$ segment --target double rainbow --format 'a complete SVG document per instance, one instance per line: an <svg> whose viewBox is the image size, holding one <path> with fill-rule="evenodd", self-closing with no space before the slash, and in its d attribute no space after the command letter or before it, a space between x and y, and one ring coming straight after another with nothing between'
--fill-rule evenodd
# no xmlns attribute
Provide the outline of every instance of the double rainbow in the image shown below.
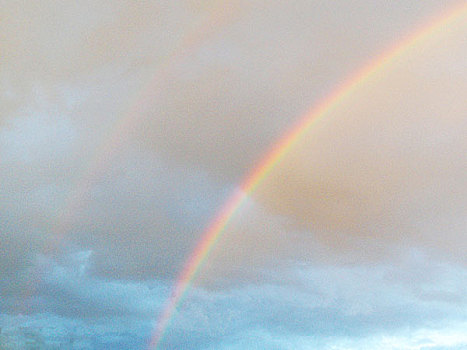
<svg viewBox="0 0 467 350"><path fill-rule="evenodd" d="M192 282L196 277L213 248L221 237L226 227L249 196L281 161L284 157L318 121L327 115L347 97L364 84L377 72L382 70L397 58L432 35L467 16L467 2L461 0L461 3L423 26L394 45L372 60L338 86L324 99L316 105L297 122L272 148L253 170L244 180L217 214L214 219L207 227L203 234L201 239L187 261L159 318L148 347L157 349L169 325Z"/></svg>

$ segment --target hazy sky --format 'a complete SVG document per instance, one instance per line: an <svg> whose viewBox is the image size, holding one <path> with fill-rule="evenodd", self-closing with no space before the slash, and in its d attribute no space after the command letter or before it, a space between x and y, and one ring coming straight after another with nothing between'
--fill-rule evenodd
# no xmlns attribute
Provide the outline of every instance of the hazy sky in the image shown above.
<svg viewBox="0 0 467 350"><path fill-rule="evenodd" d="M396 43L464 1L436 0L415 1L215 0L150 1L0 1L0 348L19 349L34 341L45 349L146 349L166 301L186 261L208 225L239 184L291 125L358 69ZM416 44L368 80L319 121L283 159L238 211L204 265L168 328L159 349L467 349L467 95L467 21L465 7L463 16Z"/></svg>

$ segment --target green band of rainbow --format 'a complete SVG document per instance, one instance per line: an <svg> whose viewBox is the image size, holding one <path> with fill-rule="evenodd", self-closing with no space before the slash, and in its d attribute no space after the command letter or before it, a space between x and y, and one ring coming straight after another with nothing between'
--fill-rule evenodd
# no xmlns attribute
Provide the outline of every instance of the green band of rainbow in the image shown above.
<svg viewBox="0 0 467 350"><path fill-rule="evenodd" d="M157 349L172 318L195 277L200 270L209 254L236 213L249 196L268 175L274 167L278 165L284 157L317 122L337 106L377 72L383 69L396 58L437 31L467 15L467 2L463 1L453 8L437 17L388 49L364 66L335 89L330 94L307 113L279 140L240 185L206 229L201 239L186 263L184 268L177 281L170 297L167 301L153 333L149 347Z"/></svg>

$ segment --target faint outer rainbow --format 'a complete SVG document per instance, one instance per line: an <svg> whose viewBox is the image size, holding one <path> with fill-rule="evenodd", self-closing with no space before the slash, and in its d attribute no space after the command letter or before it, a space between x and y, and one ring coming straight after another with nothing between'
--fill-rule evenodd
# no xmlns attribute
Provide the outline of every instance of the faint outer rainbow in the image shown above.
<svg viewBox="0 0 467 350"><path fill-rule="evenodd" d="M162 58L160 62L155 64L156 68L150 80L134 95L121 115L113 125L108 135L97 148L87 166L81 173L66 200L62 215L51 231L55 233L54 244L50 245L49 250L55 249L61 240L64 233L68 232L73 225L73 217L80 208L86 205L86 200L91 190L109 167L114 157L129 138L133 132L147 116L146 109L150 100L161 90L169 72L174 65L195 52L210 38L218 33L219 29L234 21L238 17L240 8L234 4L222 1L212 7L210 15L200 21L191 30L187 31L172 51Z"/></svg>
<svg viewBox="0 0 467 350"><path fill-rule="evenodd" d="M187 261L181 273L157 323L148 348L157 348L160 343L171 320L175 314L177 307L182 301L188 289L211 251L221 236L225 228L248 197L292 148L296 145L315 123L325 116L348 96L362 85L377 72L384 68L396 58L403 54L415 45L421 42L432 34L467 14L467 2L462 2L423 26L388 49L365 65L347 79L307 113L279 140L253 170L244 180L217 214L213 221L209 224L197 245Z"/></svg>
<svg viewBox="0 0 467 350"><path fill-rule="evenodd" d="M75 182L64 200L64 204L56 221L49 223L52 236L47 245L42 251L42 255L47 255L58 250L61 243L74 226L76 214L80 212L87 205L86 201L91 192L110 166L115 156L121 149L139 123L147 117L146 109L149 102L163 86L168 74L175 64L194 53L209 39L218 34L219 30L236 21L242 12L240 8L236 2L220 1L209 9L210 13L194 24L192 28L185 33L175 47L157 63L155 63L155 70L147 83L133 95L122 114L112 126L109 133L97 147L88 164L76 178ZM18 306L18 313L24 313L30 307L26 301L35 293L37 286L42 279L44 272L40 267L28 276L27 286L23 291L22 298L25 302Z"/></svg>

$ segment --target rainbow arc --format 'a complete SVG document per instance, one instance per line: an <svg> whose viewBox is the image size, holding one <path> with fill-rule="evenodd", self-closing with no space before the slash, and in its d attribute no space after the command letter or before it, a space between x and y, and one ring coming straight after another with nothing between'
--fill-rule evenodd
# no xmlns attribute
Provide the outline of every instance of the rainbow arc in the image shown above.
<svg viewBox="0 0 467 350"><path fill-rule="evenodd" d="M422 43L428 38L444 28L467 16L467 2L461 2L459 5L442 14L404 38L372 60L338 86L321 101L313 107L292 127L284 135L269 151L252 171L245 178L207 227L202 235L201 239L191 254L176 282L172 292L164 307L150 341L149 348L158 348L171 321L175 316L177 308L182 302L192 282L196 277L210 253L224 233L226 227L248 198L262 182L289 152L318 121L325 117L356 90L367 82L378 72L382 71L392 62L417 45Z"/></svg>

